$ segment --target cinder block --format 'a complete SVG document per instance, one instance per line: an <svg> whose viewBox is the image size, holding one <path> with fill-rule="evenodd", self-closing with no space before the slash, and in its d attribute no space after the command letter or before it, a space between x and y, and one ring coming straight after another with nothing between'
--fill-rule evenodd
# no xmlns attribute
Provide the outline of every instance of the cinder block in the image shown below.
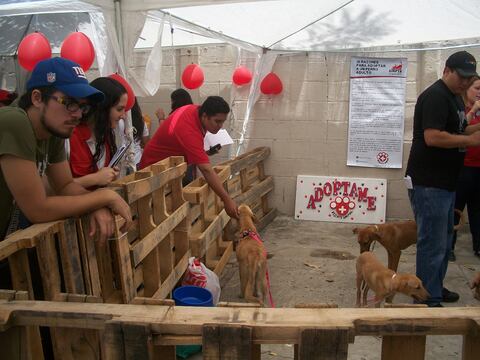
<svg viewBox="0 0 480 360"><path fill-rule="evenodd" d="M407 191L404 180L402 178L398 179L392 179L388 181L388 200L396 200L400 199L405 200L408 196Z"/></svg>
<svg viewBox="0 0 480 360"><path fill-rule="evenodd" d="M350 93L349 81L331 82L329 80L328 87L328 98L330 102L330 98L331 99L335 101L349 101L349 91Z"/></svg>
<svg viewBox="0 0 480 360"><path fill-rule="evenodd" d="M326 119L329 121L342 122L346 122L348 125L349 117L349 103L346 101L329 101L327 104L327 111L328 111Z"/></svg>
<svg viewBox="0 0 480 360"><path fill-rule="evenodd" d="M391 201L389 201L387 197L387 201L386 214L387 220L413 219L414 219L413 213L408 198L404 199L400 199Z"/></svg>
<svg viewBox="0 0 480 360"><path fill-rule="evenodd" d="M257 120L273 120L273 102L265 99L262 99L262 101L257 101L253 109L251 114L252 118L253 118Z"/></svg>
<svg viewBox="0 0 480 360"><path fill-rule="evenodd" d="M274 140L272 152L274 152L278 158L285 159L297 159L297 160L310 158L312 154L310 142L298 140L287 140L289 139L281 140L280 139L275 141Z"/></svg>
<svg viewBox="0 0 480 360"><path fill-rule="evenodd" d="M231 82L232 76L234 69L234 64L230 64L208 63L202 63L201 67L203 70L205 78L205 82L210 82L208 83L217 82Z"/></svg>
<svg viewBox="0 0 480 360"><path fill-rule="evenodd" d="M270 206L277 209L281 213L291 216L293 216L295 207L296 176L294 177L279 176L274 178L274 189L269 197L269 202Z"/></svg>
<svg viewBox="0 0 480 360"><path fill-rule="evenodd" d="M308 102L307 107L307 120L310 120L316 122L322 122L326 123L329 118L328 115L328 103L326 102Z"/></svg>
<svg viewBox="0 0 480 360"><path fill-rule="evenodd" d="M345 122L340 122L328 121L327 124L327 139L328 141L335 140L344 140L349 137L348 136L348 124Z"/></svg>
<svg viewBox="0 0 480 360"><path fill-rule="evenodd" d="M319 61L312 61L311 57L310 55L309 60L307 67L306 79L310 81L318 81L325 82L328 80L328 76L327 67L325 62L324 59L320 58Z"/></svg>
<svg viewBox="0 0 480 360"><path fill-rule="evenodd" d="M308 103L303 101L294 101L288 100L290 101L285 101L281 102L276 106L273 107L273 119L280 121L286 121L296 123L294 122L304 120L302 121L308 120L307 110L308 111L307 107Z"/></svg>
<svg viewBox="0 0 480 360"><path fill-rule="evenodd" d="M171 84L176 84L177 79L176 78L176 74L175 67L173 66L164 66L162 65L161 69L160 78L160 82L162 85Z"/></svg>

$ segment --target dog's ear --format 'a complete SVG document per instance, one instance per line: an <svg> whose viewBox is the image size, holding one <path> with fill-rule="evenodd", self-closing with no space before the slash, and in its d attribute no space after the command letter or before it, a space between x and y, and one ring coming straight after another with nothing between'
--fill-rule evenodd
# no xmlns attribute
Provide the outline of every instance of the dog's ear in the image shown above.
<svg viewBox="0 0 480 360"><path fill-rule="evenodd" d="M355 228L352 230L353 234L358 234L358 230L359 232L358 228Z"/></svg>

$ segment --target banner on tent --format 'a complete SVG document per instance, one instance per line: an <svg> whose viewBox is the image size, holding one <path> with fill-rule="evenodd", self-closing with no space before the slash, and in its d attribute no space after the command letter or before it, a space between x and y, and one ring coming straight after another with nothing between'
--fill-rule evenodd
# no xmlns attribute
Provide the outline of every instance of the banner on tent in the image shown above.
<svg viewBox="0 0 480 360"><path fill-rule="evenodd" d="M298 175L297 179L295 213L295 219L349 223L385 223L387 179L353 178L326 176L316 176Z"/></svg>
<svg viewBox="0 0 480 360"><path fill-rule="evenodd" d="M405 99L407 68L407 59L401 58L377 58L351 57L349 119L348 148L347 165L354 166L392 168L402 168Z"/></svg>

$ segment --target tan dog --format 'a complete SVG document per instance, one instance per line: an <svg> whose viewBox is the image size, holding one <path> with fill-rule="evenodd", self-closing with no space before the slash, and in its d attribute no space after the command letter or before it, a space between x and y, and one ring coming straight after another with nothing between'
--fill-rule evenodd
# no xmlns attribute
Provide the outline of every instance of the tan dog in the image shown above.
<svg viewBox="0 0 480 360"><path fill-rule="evenodd" d="M404 221L402 222L392 222L379 225L373 225L362 228L354 228L352 233L357 234L357 240L360 245L360 253L370 250L370 247L373 241L379 241L387 251L388 255L388 268L397 272L401 251L416 243L417 239L417 229L415 221Z"/></svg>
<svg viewBox="0 0 480 360"><path fill-rule="evenodd" d="M474 297L478 300L480 300L480 272L478 272L473 279L471 283L471 289L475 289Z"/></svg>
<svg viewBox="0 0 480 360"><path fill-rule="evenodd" d="M357 307L367 305L367 294L370 288L375 292L375 303L376 307L380 307L381 302L388 296L392 296L397 292L405 294L419 301L424 301L430 296L423 286L421 280L412 274L397 274L392 270L385 267L375 256L372 252L363 252L357 259L356 265Z"/></svg>
<svg viewBox="0 0 480 360"><path fill-rule="evenodd" d="M260 303L263 307L267 294L267 287L266 276L267 268L266 251L261 240L259 240L256 227L254 225L254 215L249 206L243 204L238 207L239 215L239 228L241 237L236 247L236 254L239 267L241 289L241 293L246 301ZM254 293L258 296L257 298Z"/></svg>

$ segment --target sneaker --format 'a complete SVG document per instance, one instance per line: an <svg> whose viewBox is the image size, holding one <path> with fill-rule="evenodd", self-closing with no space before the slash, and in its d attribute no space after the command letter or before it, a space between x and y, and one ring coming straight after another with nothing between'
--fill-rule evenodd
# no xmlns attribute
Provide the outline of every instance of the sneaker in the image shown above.
<svg viewBox="0 0 480 360"><path fill-rule="evenodd" d="M457 261L456 260L456 257L454 251L452 251L454 250L450 251L448 259L448 261L453 262Z"/></svg>
<svg viewBox="0 0 480 360"><path fill-rule="evenodd" d="M442 301L445 302L455 302L459 300L459 294L454 292L452 292L445 288L443 288L442 291Z"/></svg>
<svg viewBox="0 0 480 360"><path fill-rule="evenodd" d="M432 304L427 304L429 308L430 307L445 307L440 303L436 303Z"/></svg>

